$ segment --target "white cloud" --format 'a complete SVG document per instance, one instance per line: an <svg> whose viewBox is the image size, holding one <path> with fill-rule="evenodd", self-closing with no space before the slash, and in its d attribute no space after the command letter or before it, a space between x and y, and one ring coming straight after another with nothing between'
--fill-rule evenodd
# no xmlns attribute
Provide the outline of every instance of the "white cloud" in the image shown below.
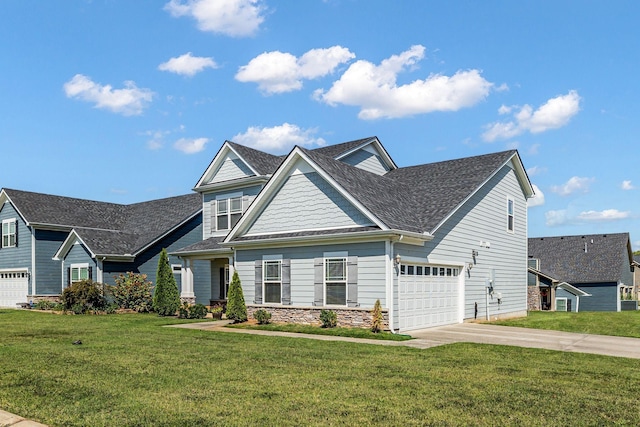
<svg viewBox="0 0 640 427"><path fill-rule="evenodd" d="M624 190L631 190L635 189L635 186L633 186L631 181L629 180L624 180L621 185L621 188Z"/></svg>
<svg viewBox="0 0 640 427"><path fill-rule="evenodd" d="M218 66L212 58L208 57L193 57L191 51L178 57L174 57L163 63L158 66L158 70L172 72L177 74L184 75L191 77L207 68L218 68Z"/></svg>
<svg viewBox="0 0 640 427"><path fill-rule="evenodd" d="M289 151L295 145L308 147L311 146L323 146L327 144L323 138L317 138L313 136L316 132L315 128L304 130L295 125L285 123L281 125L269 128L251 127L244 133L235 135L232 139L234 142L264 151L279 154Z"/></svg>
<svg viewBox="0 0 640 427"><path fill-rule="evenodd" d="M174 143L174 148L186 154L194 154L204 150L206 145L209 141L209 138L181 138Z"/></svg>
<svg viewBox="0 0 640 427"><path fill-rule="evenodd" d="M566 210L552 210L545 213L545 224L548 226L556 226L561 225L568 222L568 215Z"/></svg>
<svg viewBox="0 0 640 427"><path fill-rule="evenodd" d="M595 181L595 178L580 177L574 176L568 180L565 184L558 186L552 186L551 189L553 192L558 194L562 196L567 196L577 192L585 193L589 191L589 185Z"/></svg>
<svg viewBox="0 0 640 427"><path fill-rule="evenodd" d="M384 60L378 65L362 60L353 63L328 91L318 90L313 94L316 99L333 106L338 104L351 105L360 107L359 118L367 120L382 118L396 118L439 111L456 111L462 108L473 106L487 97L493 84L482 78L478 70L459 71L452 76L433 74L423 80L416 80L408 84L398 86L396 80L399 73L414 65L424 57L425 47L416 44L408 50Z"/></svg>
<svg viewBox="0 0 640 427"><path fill-rule="evenodd" d="M497 139L507 139L521 134L527 132L534 133L540 133L548 130L555 129L565 126L570 120L574 116L579 112L581 98L575 90L571 90L568 94L555 97L551 99L534 111L530 105L525 105L513 114L513 120L505 122L496 122L486 126L486 130L482 135L484 140L491 142ZM500 115L512 113L516 106L510 107L503 106L499 108L498 112Z"/></svg>
<svg viewBox="0 0 640 427"><path fill-rule="evenodd" d="M528 169L527 168L527 173L529 176L530 177L538 175L542 173L546 172L546 168L538 166L534 166Z"/></svg>
<svg viewBox="0 0 640 427"><path fill-rule="evenodd" d="M125 89L113 89L111 85L103 85L94 82L88 77L81 74L76 74L72 79L64 84L64 90L67 97L77 99L88 102L94 103L95 108L105 109L110 111L128 116L141 114L148 104L152 101L154 94L151 90L137 87L133 81L128 81L124 82Z"/></svg>
<svg viewBox="0 0 640 427"><path fill-rule="evenodd" d="M535 194L532 198L528 199L527 203L527 207L529 208L537 206L540 206L545 204L545 198L544 194L539 188L539 187L534 184L532 184Z"/></svg>
<svg viewBox="0 0 640 427"><path fill-rule="evenodd" d="M252 36L264 21L265 8L260 0L172 0L166 3L164 9L175 17L189 16L196 20L198 29L202 31L217 33L235 37Z"/></svg>
<svg viewBox="0 0 640 427"><path fill-rule="evenodd" d="M567 210L558 210L545 212L546 226L556 226L568 224L575 225L592 223L597 222L611 222L626 219L631 217L631 212L627 211L620 211L616 209L607 209L600 211L593 211L595 210L584 211L575 216L569 214Z"/></svg>
<svg viewBox="0 0 640 427"><path fill-rule="evenodd" d="M150 130L142 133L144 135L150 137L146 144L148 149L152 150L156 150L161 149L164 145L164 137L171 133L168 131L164 131L158 130L154 131Z"/></svg>
<svg viewBox="0 0 640 427"><path fill-rule="evenodd" d="M614 221L629 218L631 214L629 211L619 211L615 209L607 209L602 211L593 211L593 210L582 212L578 215L577 219L580 221L589 222L603 222Z"/></svg>
<svg viewBox="0 0 640 427"><path fill-rule="evenodd" d="M239 82L253 82L258 84L261 91L266 94L283 93L301 89L303 84L302 79L312 79L324 76L333 72L339 65L347 62L356 56L346 48L339 46L333 46L326 49L312 49L298 58L291 54L278 51L266 52L255 57L246 65L240 67L235 77Z"/></svg>

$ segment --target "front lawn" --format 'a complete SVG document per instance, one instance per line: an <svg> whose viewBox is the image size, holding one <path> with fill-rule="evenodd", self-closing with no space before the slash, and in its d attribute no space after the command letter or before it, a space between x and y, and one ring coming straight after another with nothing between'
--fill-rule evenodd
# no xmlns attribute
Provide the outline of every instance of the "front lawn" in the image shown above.
<svg viewBox="0 0 640 427"><path fill-rule="evenodd" d="M148 315L70 316L36 312L0 310L0 408L54 426L89 426L334 425L567 425L640 424L640 413L635 409L640 391L640 367L637 360L501 346L458 344L419 350L411 348L284 338L160 327L177 320ZM71 344L81 339L82 345Z"/></svg>
<svg viewBox="0 0 640 427"><path fill-rule="evenodd" d="M564 312L534 311L529 313L527 317L491 322L499 325L512 326L593 334L630 337L640 338L640 311L606 312Z"/></svg>

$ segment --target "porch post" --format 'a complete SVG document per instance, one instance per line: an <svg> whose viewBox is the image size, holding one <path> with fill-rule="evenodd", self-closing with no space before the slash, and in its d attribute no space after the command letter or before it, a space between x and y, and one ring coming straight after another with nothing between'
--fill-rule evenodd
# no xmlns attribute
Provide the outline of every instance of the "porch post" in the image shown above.
<svg viewBox="0 0 640 427"><path fill-rule="evenodd" d="M193 260L189 259L184 259L182 264L181 279L182 277L181 296L180 294L181 301L185 301L190 303L194 303L195 299L193 277Z"/></svg>
<svg viewBox="0 0 640 427"><path fill-rule="evenodd" d="M234 265L234 260L233 256L229 256L228 258L229 272L229 280L231 281L235 270Z"/></svg>

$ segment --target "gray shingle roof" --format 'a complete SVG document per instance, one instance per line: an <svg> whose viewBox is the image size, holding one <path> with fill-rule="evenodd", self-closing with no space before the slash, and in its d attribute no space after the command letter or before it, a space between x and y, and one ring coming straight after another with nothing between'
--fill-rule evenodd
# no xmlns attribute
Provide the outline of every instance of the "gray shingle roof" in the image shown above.
<svg viewBox="0 0 640 427"><path fill-rule="evenodd" d="M621 279L621 275L624 270L629 268L630 261L627 255L629 248L629 233L618 233L616 234L581 235L574 236L538 237L528 239L528 252L530 258L536 258L540 260L540 271L547 275L572 284L606 282L616 282Z"/></svg>
<svg viewBox="0 0 640 427"><path fill-rule="evenodd" d="M318 148L311 150L319 154L330 157L335 159L337 157L361 145L366 142L371 140L376 137L369 137L365 138L356 140L328 146Z"/></svg>
<svg viewBox="0 0 640 427"><path fill-rule="evenodd" d="M285 158L287 156L277 156L257 150L229 141L226 142L254 169L261 175L267 175L271 174L275 171Z"/></svg>
<svg viewBox="0 0 640 427"><path fill-rule="evenodd" d="M230 249L219 245L224 240L226 236L217 236L215 237L211 237L205 240L192 244L188 246L172 252L172 254L177 254L198 252L205 251L220 250L224 250L228 251Z"/></svg>
<svg viewBox="0 0 640 427"><path fill-rule="evenodd" d="M385 177L403 183L407 193L410 193L415 201L421 221L421 225L425 231L433 231L436 226L495 172L518 152L514 150L433 163L396 169L388 172Z"/></svg>
<svg viewBox="0 0 640 427"><path fill-rule="evenodd" d="M128 205L123 205L9 189L3 189L27 222L38 225L54 225L70 231L75 228L85 242L94 253L107 254L134 254L201 211L202 207L201 195L195 193Z"/></svg>
<svg viewBox="0 0 640 427"><path fill-rule="evenodd" d="M397 169L393 170L382 176L374 174L322 155L317 150L311 151L302 149L307 155L332 177L361 203L390 228L420 233L431 232L461 203L503 165L518 152L512 150L490 154Z"/></svg>

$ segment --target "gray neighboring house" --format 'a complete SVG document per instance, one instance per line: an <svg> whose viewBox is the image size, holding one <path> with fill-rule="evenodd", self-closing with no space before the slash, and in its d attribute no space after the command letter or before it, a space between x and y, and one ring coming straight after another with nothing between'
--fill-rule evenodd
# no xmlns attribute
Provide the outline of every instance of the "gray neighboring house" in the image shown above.
<svg viewBox="0 0 640 427"><path fill-rule="evenodd" d="M399 169L376 136L311 150L295 147L287 156L273 156L226 140L193 189L202 195L203 240L172 253L184 259L183 298L193 297L196 302L225 303L230 276L237 270L250 314L257 309L267 309L277 321L316 323L321 309L335 310L342 325L367 326L375 300L382 301L388 329L403 331L461 322L467 319L524 316L527 310L527 200L534 193L518 153L514 150ZM210 262L210 274L199 274L194 267L201 261Z"/></svg>
<svg viewBox="0 0 640 427"><path fill-rule="evenodd" d="M114 284L114 276L128 272L144 273L154 283L159 253L163 247L170 251L200 240L202 235L202 201L198 193L127 205L107 203L3 188L0 194L0 220L2 224L2 241L0 245L0 306L14 307L18 304L57 297L72 282L87 278L103 283ZM182 267L178 258L170 257L178 284L181 285Z"/></svg>
<svg viewBox="0 0 640 427"><path fill-rule="evenodd" d="M621 311L621 295L633 288L632 253L629 233L615 233L613 234L602 234L529 238L528 243L529 271L529 297L530 307L534 307L539 298L539 308L560 311Z"/></svg>

